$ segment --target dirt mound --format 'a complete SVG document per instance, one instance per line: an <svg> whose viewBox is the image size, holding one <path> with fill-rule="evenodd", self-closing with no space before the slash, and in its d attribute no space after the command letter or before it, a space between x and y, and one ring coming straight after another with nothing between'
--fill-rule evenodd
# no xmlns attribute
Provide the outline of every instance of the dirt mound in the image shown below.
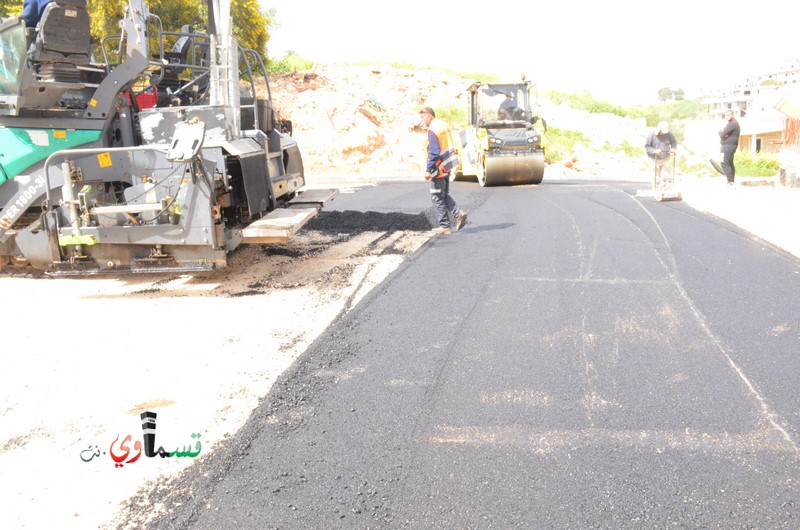
<svg viewBox="0 0 800 530"><path fill-rule="evenodd" d="M413 70L384 66L318 65L313 71L271 76L270 84L274 105L282 117L293 120L293 135L300 145L306 172L312 174L372 173L389 176L397 175L404 176L421 173L424 159L424 132L419 126L419 110L424 104L435 108L466 105L466 89L471 82L455 75L433 70Z"/></svg>

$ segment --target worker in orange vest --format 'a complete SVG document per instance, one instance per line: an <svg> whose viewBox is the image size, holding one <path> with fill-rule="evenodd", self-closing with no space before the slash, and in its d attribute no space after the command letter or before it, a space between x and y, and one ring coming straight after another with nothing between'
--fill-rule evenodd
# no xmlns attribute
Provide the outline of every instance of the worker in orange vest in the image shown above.
<svg viewBox="0 0 800 530"><path fill-rule="evenodd" d="M443 120L436 118L434 110L430 107L424 107L420 112L421 119L428 130L426 174L424 178L431 183L431 196L435 213L439 226L435 231L448 235L452 232L449 215L452 213L455 223L456 230L460 230L466 224L467 213L463 211L449 193L450 172L455 170L458 165L458 157L453 147L448 124Z"/></svg>

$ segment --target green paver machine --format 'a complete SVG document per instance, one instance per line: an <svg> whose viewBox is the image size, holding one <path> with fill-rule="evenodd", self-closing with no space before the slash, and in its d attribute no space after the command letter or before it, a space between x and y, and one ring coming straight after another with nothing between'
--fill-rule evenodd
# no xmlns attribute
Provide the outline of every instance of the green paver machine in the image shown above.
<svg viewBox="0 0 800 530"><path fill-rule="evenodd" d="M15 16L0 23L0 267L33 267L51 274L92 274L103 272L195 271L225 267L228 253L241 244L285 241L338 193L334 190L304 190L305 178L300 149L291 135L292 124L274 111L265 66L258 52L241 48L233 36L229 1L207 0L208 33L200 32L187 25L176 31L164 31L159 18L150 12L144 0L131 0L119 25L121 32L92 44L86 0L55 0L47 7L37 28L29 28Z"/></svg>

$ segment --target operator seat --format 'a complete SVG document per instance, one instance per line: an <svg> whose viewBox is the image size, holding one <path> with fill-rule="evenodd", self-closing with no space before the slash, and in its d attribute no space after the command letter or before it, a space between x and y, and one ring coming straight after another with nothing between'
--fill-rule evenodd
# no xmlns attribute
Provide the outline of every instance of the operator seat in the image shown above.
<svg viewBox="0 0 800 530"><path fill-rule="evenodd" d="M35 39L28 53L29 59L36 69L40 80L76 83L80 82L81 75L76 66L89 64L92 52L92 44L90 32L89 17L86 6L86 0L55 0L47 6L39 23Z"/></svg>
<svg viewBox="0 0 800 530"><path fill-rule="evenodd" d="M203 100L208 90L208 75L202 74L209 69L202 66L207 63L209 52L208 42L203 34L195 32L191 25L183 25L180 31L180 37L169 52L164 52L163 57L166 61L159 76L151 80L159 90L159 99L158 106L188 105ZM188 69L192 70L194 87L197 90L184 90L177 96L172 95L187 86L187 82L179 77ZM193 69L192 64L196 62L200 62ZM157 60L159 56L154 56Z"/></svg>

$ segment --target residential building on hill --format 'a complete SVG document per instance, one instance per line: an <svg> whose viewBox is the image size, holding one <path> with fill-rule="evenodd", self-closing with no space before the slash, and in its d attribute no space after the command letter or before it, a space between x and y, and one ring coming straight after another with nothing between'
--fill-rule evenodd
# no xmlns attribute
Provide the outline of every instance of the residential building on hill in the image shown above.
<svg viewBox="0 0 800 530"><path fill-rule="evenodd" d="M785 114L777 108L779 102L791 93L800 93L800 60L796 60L772 71L749 78L734 87L709 93L703 99L707 106L707 119L687 124L686 143L698 152L712 155L719 152L718 131L724 124L724 113L729 110L733 111L741 127L739 150L754 155L763 153L776 155L781 153L784 144Z"/></svg>

